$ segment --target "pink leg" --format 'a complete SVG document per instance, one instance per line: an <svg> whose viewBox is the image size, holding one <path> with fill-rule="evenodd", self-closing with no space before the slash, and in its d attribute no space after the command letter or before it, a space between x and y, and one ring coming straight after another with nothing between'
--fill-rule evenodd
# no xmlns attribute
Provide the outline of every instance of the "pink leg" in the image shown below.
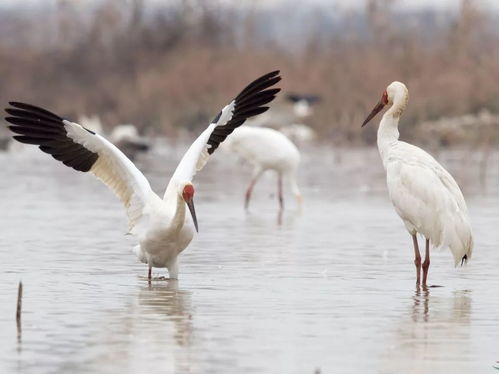
<svg viewBox="0 0 499 374"><path fill-rule="evenodd" d="M428 239L426 239L425 258L423 264L422 262L423 276L423 286L426 286L427 284L427 277L430 264L430 244Z"/></svg>
<svg viewBox="0 0 499 374"><path fill-rule="evenodd" d="M249 204L253 188L256 182L256 179L252 179L252 180L249 187L248 188L245 195L245 209L248 210L249 206Z"/></svg>
<svg viewBox="0 0 499 374"><path fill-rule="evenodd" d="M263 173L260 171L256 171L258 172L255 172L248 188L245 195L245 209L248 210L251 197L252 191L257 181L261 175Z"/></svg>
<svg viewBox="0 0 499 374"><path fill-rule="evenodd" d="M414 265L415 263L416 269L417 279L416 284L419 285L420 283L421 262L421 258L419 250L417 238L416 234L414 235L412 235L414 248L415 256Z"/></svg>
<svg viewBox="0 0 499 374"><path fill-rule="evenodd" d="M278 175L278 196L280 209L281 211L284 209L283 192L283 180L282 175L280 172Z"/></svg>

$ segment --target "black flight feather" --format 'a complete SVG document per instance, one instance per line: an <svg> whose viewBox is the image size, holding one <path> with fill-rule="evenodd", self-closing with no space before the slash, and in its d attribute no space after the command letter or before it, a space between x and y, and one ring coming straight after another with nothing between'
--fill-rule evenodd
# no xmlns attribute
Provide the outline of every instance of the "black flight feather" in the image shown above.
<svg viewBox="0 0 499 374"><path fill-rule="evenodd" d="M21 143L37 145L42 151L51 155L57 160L76 170L84 172L89 171L98 158L98 154L89 150L82 145L73 141L68 135L61 117L49 111L29 104L17 102L8 102L12 107L4 110L10 115L4 119L12 125L7 126L14 134L13 138Z"/></svg>
<svg viewBox="0 0 499 374"><path fill-rule="evenodd" d="M279 88L268 89L281 80L279 75L280 71L273 71L257 79L248 85L236 96L235 100L234 108L231 119L225 125L217 126L210 136L208 143L211 147L208 148L208 153L212 154L218 147L234 130L245 122L247 118L258 115L266 111L270 108L262 105L269 104L280 90ZM215 123L220 119L222 112L220 112L211 123Z"/></svg>

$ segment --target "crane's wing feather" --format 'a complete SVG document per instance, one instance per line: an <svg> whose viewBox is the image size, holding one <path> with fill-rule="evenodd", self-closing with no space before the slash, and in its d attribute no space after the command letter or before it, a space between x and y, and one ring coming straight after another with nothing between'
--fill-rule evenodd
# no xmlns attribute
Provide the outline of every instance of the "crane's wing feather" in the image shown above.
<svg viewBox="0 0 499 374"><path fill-rule="evenodd" d="M10 102L11 108L5 109L9 116L4 119L11 124L7 127L17 135L13 136L19 142L29 144L38 145L40 150L51 155L57 160L78 171L92 173L115 193L125 206L129 220L131 230L141 216L152 191L146 178L118 148L101 136L77 124L64 119L44 109L28 104L17 102Z"/></svg>
<svg viewBox="0 0 499 374"><path fill-rule="evenodd" d="M211 123L193 143L183 157L170 181L165 193L165 197L170 193L176 181L183 182L187 182L191 181L197 171L201 170L206 163L209 157L218 147L235 129L243 124L247 118L263 113L270 108L264 105L270 103L280 90L280 88L270 88L282 79L279 75L279 71L274 71L257 79L244 88L232 101L221 110Z"/></svg>
<svg viewBox="0 0 499 374"><path fill-rule="evenodd" d="M473 242L467 207L461 191L453 177L431 156L419 148L400 141L405 156L400 158L395 155L389 158L386 166L387 176L387 182L390 198L397 212L404 222L409 230L413 229L422 234L438 247L449 247L453 253L456 264L465 256L471 257Z"/></svg>

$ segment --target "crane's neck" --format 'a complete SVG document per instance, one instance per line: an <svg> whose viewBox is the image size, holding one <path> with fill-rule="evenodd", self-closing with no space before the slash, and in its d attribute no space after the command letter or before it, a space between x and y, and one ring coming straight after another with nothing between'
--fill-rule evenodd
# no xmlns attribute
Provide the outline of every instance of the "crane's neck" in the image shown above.
<svg viewBox="0 0 499 374"><path fill-rule="evenodd" d="M175 212L173 217L171 221L170 227L175 231L176 231L180 230L183 226L185 222L186 206L186 204L184 200L180 195L176 194L175 195L176 200L175 208Z"/></svg>
<svg viewBox="0 0 499 374"><path fill-rule="evenodd" d="M381 121L378 129L377 138L377 143L380 154L383 162L387 156L389 149L398 143L399 137L398 124L401 116L405 108L405 102L403 106L399 103L395 102L384 114Z"/></svg>

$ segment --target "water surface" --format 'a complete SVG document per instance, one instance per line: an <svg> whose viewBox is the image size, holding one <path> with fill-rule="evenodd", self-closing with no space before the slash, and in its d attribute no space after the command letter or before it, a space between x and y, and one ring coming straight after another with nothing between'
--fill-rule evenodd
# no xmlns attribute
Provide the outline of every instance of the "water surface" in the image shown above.
<svg viewBox="0 0 499 374"><path fill-rule="evenodd" d="M497 241L499 222L499 176L493 166L499 155L492 154L484 184L479 182L479 154L466 151L438 153L439 158L459 180L468 201L477 245L470 265L454 269L450 252L433 252L429 282L444 287L416 290L411 240L388 200L381 163L375 150L331 151L326 147L305 153L300 180L305 202L300 213L288 194L281 226L278 222L274 175L269 174L256 186L250 214L243 211L243 194L252 170L229 154L220 152L196 178L196 201L200 232L181 257L180 280L145 282L147 270L130 251L136 240L124 235L127 229L125 212L111 192L87 174L74 172L33 149L0 154L0 228L0 373L283 373L447 373L496 372L492 365L499 359L499 286ZM184 147L171 147L155 152L137 163L161 195ZM24 285L22 336L18 342L15 321L15 306L19 279ZM155 276L167 275L165 269L155 269Z"/></svg>

